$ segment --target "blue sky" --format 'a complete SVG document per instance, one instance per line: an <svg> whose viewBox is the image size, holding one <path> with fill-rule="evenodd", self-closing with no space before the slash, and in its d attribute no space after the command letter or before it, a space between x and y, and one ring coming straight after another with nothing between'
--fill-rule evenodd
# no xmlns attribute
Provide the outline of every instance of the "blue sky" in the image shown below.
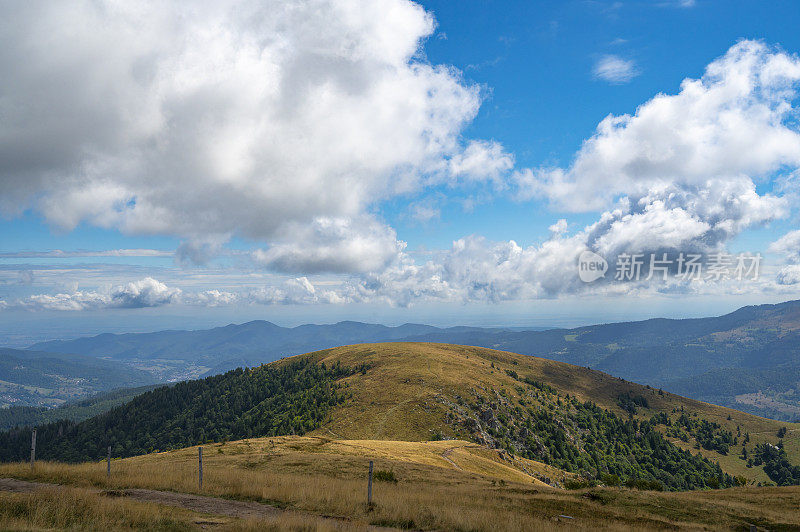
<svg viewBox="0 0 800 532"><path fill-rule="evenodd" d="M396 323L547 325L723 312L745 304L793 299L800 286L800 246L796 202L800 160L797 105L800 6L795 2L632 1L498 2L422 2L421 6L400 0L364 4L356 2L281 10L244 0L232 9L199 4L190 14L171 4L102 11L78 1L72 6L7 6L0 74L16 81L0 90L8 115L0 127L0 179L3 184L0 253L0 332L10 343L80 331L189 327L264 317L285 324L358 319ZM574 264L581 249L591 249L613 262L622 253L762 253L762 277L752 283L614 283L606 278L590 286L578 282ZM601 135L597 126L610 115L624 121ZM48 20L65 21L45 42ZM143 19L155 22L135 41ZM695 92L681 86L686 78L697 82ZM16 54L24 48L30 59L23 65ZM667 160L662 153L687 153Z"/></svg>

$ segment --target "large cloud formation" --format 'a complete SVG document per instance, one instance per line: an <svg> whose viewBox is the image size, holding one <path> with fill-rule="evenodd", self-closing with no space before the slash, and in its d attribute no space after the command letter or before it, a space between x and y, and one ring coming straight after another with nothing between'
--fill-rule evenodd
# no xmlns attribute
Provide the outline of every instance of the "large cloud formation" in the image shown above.
<svg viewBox="0 0 800 532"><path fill-rule="evenodd" d="M612 260L621 253L643 253L675 251L710 253L724 249L727 243L746 229L761 226L788 215L795 194L792 177L800 167L800 129L798 125L797 89L800 82L800 58L757 41L741 41L708 66L700 79L684 79L678 94L660 94L640 106L633 115L609 116L599 124L594 135L585 141L569 166L562 168L533 168L516 171L513 177L519 199L541 198L566 211L603 211L598 221L579 235L584 245ZM758 193L758 184L773 188L773 192ZM768 186L781 181L785 186Z"/></svg>
<svg viewBox="0 0 800 532"><path fill-rule="evenodd" d="M800 264L800 230L793 230L783 236L771 244L769 248L769 251L783 255L789 263Z"/></svg>
<svg viewBox="0 0 800 532"><path fill-rule="evenodd" d="M68 3L24 2L6 5L0 25L0 177L0 211L12 215L33 207L50 223L68 230L83 222L128 232L178 235L187 241L177 250L180 261L202 263L220 251L232 234L253 238L260 249L248 254L253 265L293 276L280 285L183 293L151 278L107 290L31 296L3 306L56 309L158 306L178 302L211 306L238 303L278 304L383 301L404 306L420 299L492 302L547 297L590 290L631 290L602 282L588 287L577 279L576 257L588 247L612 261L620 252L717 251L745 230L788 215L800 166L797 90L800 79L800 58L760 42L742 40L708 66L700 79L685 79L676 94L658 94L629 115L606 117L568 165L513 170L514 159L498 142L460 138L465 126L475 117L481 102L480 88L465 83L456 69L429 64L417 53L436 23L420 6L404 0L279 2L123 3L76 0ZM567 222L554 224L550 240L529 247L469 235L422 262L415 261L395 232L374 214L380 201L443 184L472 186L477 182L514 195L519 201L544 200L564 211L599 213L597 221L570 235ZM779 284L800 283L796 262L779 275ZM792 258L797 240L794 232L774 245ZM320 274L343 275L320 290L312 276ZM440 214L430 207L419 219L431 219ZM775 182L784 176L784 187L758 186Z"/></svg>
<svg viewBox="0 0 800 532"><path fill-rule="evenodd" d="M346 273L364 273L382 271L397 260L405 247L405 243L398 241L394 230L367 216L363 216L356 219L336 218L319 218L308 224L286 224L280 236L268 250L255 250L251 256L257 264L273 270L288 273L301 273L310 274L323 272Z"/></svg>
<svg viewBox="0 0 800 532"><path fill-rule="evenodd" d="M0 180L3 188L0 211L12 215L33 206L52 224L68 230L83 222L127 232L177 235L188 239L180 258L202 261L233 233L269 243L288 226L295 232L315 233L322 220L358 218L372 202L442 182L495 180L512 162L498 143L460 140L461 129L474 118L481 100L479 87L466 84L455 69L430 64L416 57L422 41L434 30L434 20L421 6L405 0L288 2L240 0L231 2L122 2L77 0L73 2L22 2L4 5L0 26ZM290 270L306 260L283 247L264 260Z"/></svg>

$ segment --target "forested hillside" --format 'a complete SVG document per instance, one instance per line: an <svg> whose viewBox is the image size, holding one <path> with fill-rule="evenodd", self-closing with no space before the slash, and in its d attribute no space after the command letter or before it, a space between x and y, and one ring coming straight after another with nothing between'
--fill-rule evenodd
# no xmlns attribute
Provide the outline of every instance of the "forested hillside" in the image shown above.
<svg viewBox="0 0 800 532"><path fill-rule="evenodd" d="M319 426L331 408L345 400L346 394L336 381L357 370L336 364L330 367L315 364L307 360L298 360L284 365L232 370L224 374L200 380L183 382L171 387L161 387L137 397L128 403L101 415L79 423L64 420L38 427L37 440L37 456L44 459L72 462L97 459L105 456L108 444L112 446L114 456L130 456L154 451L179 448L205 442L283 434L302 434ZM0 461L25 460L29 452L31 429L25 428L0 433Z"/></svg>
<svg viewBox="0 0 800 532"><path fill-rule="evenodd" d="M669 489L673 490L729 487L737 484L736 478L724 473L719 464L670 443L659 429L659 424L669 422L669 417L664 415L640 422L631 415L626 418L588 401L583 401L558 393L554 388L528 378L520 378L515 370L509 370L509 374L519 381L514 395L502 389L493 396L477 395L475 402L450 413L451 426L456 430L465 427L472 432L473 439L490 443L492 447L503 448L509 453L548 464L568 472L578 473L582 481L572 481L578 486L599 483L615 486L623 485L658 490ZM646 404L644 397L638 396L632 399L641 404Z"/></svg>

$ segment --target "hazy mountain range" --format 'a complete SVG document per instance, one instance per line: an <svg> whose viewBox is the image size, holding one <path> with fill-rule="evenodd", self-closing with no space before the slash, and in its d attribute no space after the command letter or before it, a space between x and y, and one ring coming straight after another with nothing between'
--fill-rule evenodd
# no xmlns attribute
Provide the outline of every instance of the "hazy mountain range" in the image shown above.
<svg viewBox="0 0 800 532"><path fill-rule="evenodd" d="M179 380L215 374L241 366L255 366L284 357L336 346L360 343L394 341L434 334L453 336L472 333L487 336L504 330L466 327L439 328L427 325L407 324L395 327L348 321L327 325L303 325L291 328L281 327L270 322L259 320L237 325L233 324L208 330L186 331L165 331L149 333L107 334L66 341L51 341L34 344L31 349L61 353L76 353L120 361L149 372L164 380Z"/></svg>
<svg viewBox="0 0 800 532"><path fill-rule="evenodd" d="M800 300L774 305L749 306L720 317L676 320L660 319L589 326L570 329L531 330L465 327L439 328L425 325L407 324L397 327L352 322L284 328L264 320L198 331L166 331L137 334L106 334L73 340L41 342L30 347L37 351L63 354L75 353L124 365L139 378L145 375L165 382L214 374L240 366L253 366L287 356L347 344L390 341L426 341L481 346L527 354L594 368L629 380L651 385L694 398L778 419L800 419Z"/></svg>

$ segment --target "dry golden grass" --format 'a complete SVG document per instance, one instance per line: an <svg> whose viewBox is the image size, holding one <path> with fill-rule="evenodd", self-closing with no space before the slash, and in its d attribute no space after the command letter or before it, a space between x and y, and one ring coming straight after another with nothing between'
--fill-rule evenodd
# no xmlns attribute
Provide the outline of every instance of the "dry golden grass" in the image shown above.
<svg viewBox="0 0 800 532"><path fill-rule="evenodd" d="M503 479L504 465L472 451L464 442L329 441L305 436L255 439L204 446L204 495L268 503L294 512L261 521L231 521L226 527L250 529L323 530L330 527L363 528L370 524L396 527L455 530L548 530L561 525L582 529L655 529L686 528L718 530L741 528L751 523L771 529L800 529L800 522L800 488L741 488L709 492L667 493L630 491L622 489L597 489L569 492L534 484L531 478L524 482ZM32 473L28 464L0 464L0 476L106 489L145 488L198 494L196 447L182 450L113 461L113 478L107 482L104 463L66 464L38 463ZM374 460L376 470L393 470L399 482L374 482L374 507L366 506L366 475L368 459ZM440 453L448 445L464 445L455 461L462 469L440 460ZM319 521L315 516L337 517L343 521ZM492 474L482 474L474 469L487 466ZM557 518L564 513L574 519Z"/></svg>
<svg viewBox="0 0 800 532"><path fill-rule="evenodd" d="M365 530L369 527L347 521L336 521L293 512L283 512L277 515L256 519L240 519L212 516L186 510L133 500L117 495L110 496L89 488L55 487L22 493L0 492L0 530L102 530L106 531L125 530L148 530L183 531L213 528L225 532L278 530L330 532L345 530Z"/></svg>
<svg viewBox="0 0 800 532"><path fill-rule="evenodd" d="M53 529L72 530L77 529L100 530L149 529L170 530L190 530L195 528L196 520L190 512L118 498L105 497L93 491L79 488L55 488L27 493L14 493L0 492L0 528L7 530L30 530Z"/></svg>

